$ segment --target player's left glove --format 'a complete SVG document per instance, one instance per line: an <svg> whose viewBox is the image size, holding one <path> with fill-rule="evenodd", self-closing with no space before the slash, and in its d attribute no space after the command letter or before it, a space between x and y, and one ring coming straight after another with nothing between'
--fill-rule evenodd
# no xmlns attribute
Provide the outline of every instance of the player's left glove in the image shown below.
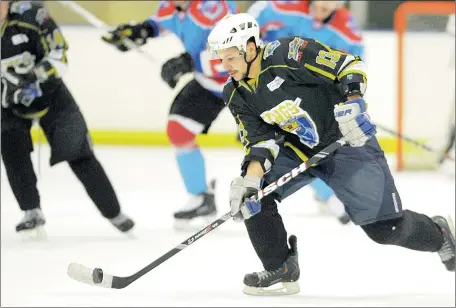
<svg viewBox="0 0 456 308"><path fill-rule="evenodd" d="M256 192L260 190L261 184L262 179L257 177L249 176L243 177L237 177L232 181L230 189L230 198L231 216L235 219L233 220L241 221L244 219L248 219L261 211L261 202L250 199Z"/></svg>
<svg viewBox="0 0 456 308"><path fill-rule="evenodd" d="M21 104L25 106L25 107L29 107L36 97L40 97L42 94L37 84L38 79L36 74L34 70L30 70L27 74L17 74L14 68L8 68L6 71L2 72L1 80L2 86L2 107L9 107L14 104L16 105Z"/></svg>
<svg viewBox="0 0 456 308"><path fill-rule="evenodd" d="M173 58L169 60L162 66L161 75L162 79L172 88L175 88L181 76L187 73L190 73L194 71L194 62L190 54L186 52L177 57Z"/></svg>
<svg viewBox="0 0 456 308"><path fill-rule="evenodd" d="M370 138L376 134L376 126L371 123L369 115L366 112L366 104L362 97L354 100L348 101L343 104L336 105L334 109L335 118L339 125L339 128L342 134L351 146L356 147L362 147Z"/></svg>

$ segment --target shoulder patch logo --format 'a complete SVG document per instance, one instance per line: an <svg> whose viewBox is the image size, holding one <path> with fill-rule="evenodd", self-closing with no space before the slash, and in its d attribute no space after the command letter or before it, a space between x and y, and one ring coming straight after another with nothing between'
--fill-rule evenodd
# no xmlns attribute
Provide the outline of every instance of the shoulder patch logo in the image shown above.
<svg viewBox="0 0 456 308"><path fill-rule="evenodd" d="M288 59L292 59L298 62L301 60L303 52L302 50L307 46L308 42L305 40L299 37L295 37L293 41L289 43L289 46Z"/></svg>
<svg viewBox="0 0 456 308"><path fill-rule="evenodd" d="M278 39L267 44L265 48L263 56L263 60L264 60L273 54L275 50L279 45L280 47L280 41L279 43Z"/></svg>
<svg viewBox="0 0 456 308"><path fill-rule="evenodd" d="M267 84L267 86L271 92L277 89L282 85L284 81L285 80L278 76L276 76L276 78L272 81Z"/></svg>
<svg viewBox="0 0 456 308"><path fill-rule="evenodd" d="M24 1L20 1L18 2L13 2L11 5L11 9L9 10L13 13L17 13L22 15L24 12L32 8L32 4L30 2Z"/></svg>

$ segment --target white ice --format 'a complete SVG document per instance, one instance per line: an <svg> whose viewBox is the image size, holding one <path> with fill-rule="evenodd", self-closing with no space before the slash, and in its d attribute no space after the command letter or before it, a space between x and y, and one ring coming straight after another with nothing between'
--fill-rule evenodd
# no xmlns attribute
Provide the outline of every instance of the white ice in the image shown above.
<svg viewBox="0 0 456 308"><path fill-rule="evenodd" d="M66 275L68 263L77 262L90 267L100 267L110 274L127 276L153 261L191 235L189 232L177 232L172 229L172 212L186 201L186 194L175 164L173 154L169 148L125 148L96 146L96 152L113 183L125 212L136 220L136 239L129 239L118 232L100 215L66 164L48 168L49 148L43 146L39 186L42 198L42 207L47 219L46 229L49 237L46 242L23 243L13 229L22 217L2 167L1 204L1 306L272 306L455 306L455 274L446 271L437 254L416 252L396 247L379 245L369 240L362 230L352 225L342 226L332 217L319 215L310 189L305 188L282 203L280 209L289 234L297 234L301 271L301 294L285 297L250 297L242 293L242 281L245 273L263 269L250 244L243 225L230 221L167 261L123 290L104 289L78 283ZM455 213L455 182L439 172L395 174L396 182L405 208L431 215ZM221 215L228 210L227 200L230 179L238 174L242 154L240 149L205 149L208 177L218 178L217 199Z"/></svg>

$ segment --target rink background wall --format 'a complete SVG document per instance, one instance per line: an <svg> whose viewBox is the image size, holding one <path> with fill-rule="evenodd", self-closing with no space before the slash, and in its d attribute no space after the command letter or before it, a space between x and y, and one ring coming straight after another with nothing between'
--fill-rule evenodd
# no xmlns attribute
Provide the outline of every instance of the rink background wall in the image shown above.
<svg viewBox="0 0 456 308"><path fill-rule="evenodd" d="M172 35L152 40L142 48L156 59L155 64L149 61L136 52L121 53L114 48L102 42L99 37L101 32L93 27L85 26L63 25L62 29L70 47L68 53L70 71L64 78L84 114L89 126L91 134L96 144L140 145L169 145L165 132L167 117L173 95L172 91L160 78L161 64L171 57L179 55L183 50L179 41ZM397 120L396 86L397 82L396 39L394 32L365 32L364 36L366 48L365 57L368 68L368 85L366 99L368 103L371 116L377 123L395 129ZM233 119L228 110L224 110L215 123L207 136L200 136L199 141L204 146L229 146L236 145L235 137L236 127ZM379 130L379 136L384 150L390 152L395 150L395 139ZM423 35L419 34L411 37L410 46L416 51L422 47ZM427 75L426 66L421 64L417 69L417 74ZM419 107L428 102L415 98L414 107ZM440 38L436 44L445 44L447 39L442 33ZM417 128L422 127L422 118L413 121ZM33 134L36 140L37 131L33 130ZM441 95L436 90L433 95ZM445 57L441 57L442 61L447 61Z"/></svg>

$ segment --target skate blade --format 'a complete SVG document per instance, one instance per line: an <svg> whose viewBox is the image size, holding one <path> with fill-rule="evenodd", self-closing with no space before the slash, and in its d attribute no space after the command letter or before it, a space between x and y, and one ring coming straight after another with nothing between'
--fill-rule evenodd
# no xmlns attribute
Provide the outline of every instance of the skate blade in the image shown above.
<svg viewBox="0 0 456 308"><path fill-rule="evenodd" d="M175 219L173 226L174 229L178 231L197 231L205 227L211 223L216 219L216 215L209 215L211 216L198 217L191 219Z"/></svg>
<svg viewBox="0 0 456 308"><path fill-rule="evenodd" d="M48 238L47 234L43 226L39 226L37 227L32 229L19 231L20 236L22 241L25 242L44 241L46 241Z"/></svg>
<svg viewBox="0 0 456 308"><path fill-rule="evenodd" d="M290 295L295 294L300 292L300 287L298 282L280 282L265 288L258 287L244 286L243 292L248 295L259 296L273 296Z"/></svg>

